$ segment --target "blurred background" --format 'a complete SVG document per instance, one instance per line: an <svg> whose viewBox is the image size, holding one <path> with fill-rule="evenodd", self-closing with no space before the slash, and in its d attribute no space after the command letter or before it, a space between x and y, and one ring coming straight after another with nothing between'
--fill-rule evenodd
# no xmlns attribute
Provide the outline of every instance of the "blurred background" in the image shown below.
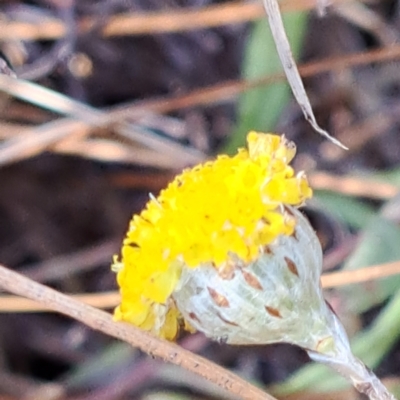
<svg viewBox="0 0 400 400"><path fill-rule="evenodd" d="M287 86L260 1L217 0L44 0L32 1L6 0L0 1L0 69L5 79L0 78L0 263L65 293L89 295L92 303L110 310L117 304L115 275L109 270L113 254L117 255L131 215L142 208L151 192L156 195L180 170L220 153L232 153L245 143L245 134L251 129L283 133L297 144L296 169L306 170L316 195L304 210L316 230L324 249L324 271L348 270L400 260L400 198L397 194L400 183L400 4L397 0L339 1L282 0L281 7L291 45L319 124L350 148L347 152L322 139L305 121ZM220 399L230 396L183 369L153 359L63 316L34 310L32 306L2 293L0 299L0 400L129 399L157 400ZM295 347L281 344L262 347L233 347L208 341L202 334L182 335L179 343L269 390L279 398L302 399L357 399L357 395L332 373L308 363L306 353ZM357 353L395 392L400 393L400 274L384 279L327 289L326 296L345 324ZM18 77L37 83L42 88L22 82L18 88L8 84L12 66Z"/></svg>

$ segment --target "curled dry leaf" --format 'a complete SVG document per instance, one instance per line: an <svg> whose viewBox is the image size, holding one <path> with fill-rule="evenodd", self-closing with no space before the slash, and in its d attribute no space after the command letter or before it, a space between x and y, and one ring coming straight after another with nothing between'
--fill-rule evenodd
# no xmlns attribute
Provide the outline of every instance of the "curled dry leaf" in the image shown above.
<svg viewBox="0 0 400 400"><path fill-rule="evenodd" d="M348 149L342 143L333 137L319 126L314 115L308 96L306 92L290 47L281 16L277 0L263 0L264 6L267 13L271 30L277 49L278 54L280 58L287 78L293 93L306 119L316 131L338 146L344 149Z"/></svg>

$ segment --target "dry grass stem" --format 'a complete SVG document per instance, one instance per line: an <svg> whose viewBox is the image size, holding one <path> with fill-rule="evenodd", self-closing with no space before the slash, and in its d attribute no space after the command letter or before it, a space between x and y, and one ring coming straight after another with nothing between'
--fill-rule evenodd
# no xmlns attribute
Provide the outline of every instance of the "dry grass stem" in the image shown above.
<svg viewBox="0 0 400 400"><path fill-rule="evenodd" d="M227 4L206 7L200 9L164 11L141 13L133 13L111 16L102 30L103 36L119 36L153 34L177 32L215 27L232 24L243 23L262 18L264 14L262 6L259 2L244 3L240 2L232 2ZM0 32L0 40L57 40L65 35L67 28L63 22L53 17L39 23L33 23L14 21L5 21ZM317 4L317 0L286 0L281 3L282 12L307 10L314 9ZM78 22L78 29L80 33L88 32L98 24L98 19L85 18ZM334 0L330 3L340 4L351 0Z"/></svg>
<svg viewBox="0 0 400 400"><path fill-rule="evenodd" d="M52 311L52 309L28 298L15 296L4 296L0 296L0 312L14 313L15 312L47 312ZM86 294L78 294L70 295L68 296L78 301L99 309L111 309L117 306L120 301L120 294L116 291Z"/></svg>
<svg viewBox="0 0 400 400"><path fill-rule="evenodd" d="M220 386L237 398L252 400L276 400L276 399L225 369L172 343L155 337L131 325L124 323L116 323L108 313L92 307L73 298L29 279L5 267L0 264L0 288L20 296L29 298L44 305L48 308L70 317L94 329L113 337L126 342L148 354L180 366Z"/></svg>
<svg viewBox="0 0 400 400"><path fill-rule="evenodd" d="M396 185L384 182L377 181L367 178L335 175L323 172L315 172L308 175L308 178L312 187L318 190L329 190L338 193L344 194L348 196L363 197L367 197L373 199L384 200L392 198L398 193L399 189Z"/></svg>
<svg viewBox="0 0 400 400"><path fill-rule="evenodd" d="M125 144L119 143L113 140L101 139L85 139L73 141L71 140L60 142L54 145L51 150L58 153L74 155L80 156L84 158L102 162L106 162L130 164L138 164L142 166L146 166L165 169L178 170L196 162L193 161L188 162L178 158L173 158L170 154L160 153L153 150L137 146L129 146ZM198 162L203 161L199 159Z"/></svg>
<svg viewBox="0 0 400 400"><path fill-rule="evenodd" d="M116 108L112 111L115 117L124 118L128 116L134 117L146 111L165 113L185 108L202 105L210 105L234 99L238 94L257 87L264 86L286 79L284 73L278 73L250 81L239 80L226 82L196 90L184 95L173 98L169 97L164 99L146 100L131 105L127 105ZM299 66L299 71L302 77L311 77L325 72L346 70L352 67L374 63L392 61L400 58L400 45L394 45L392 46L369 51L335 57L330 57L324 60L304 64Z"/></svg>
<svg viewBox="0 0 400 400"><path fill-rule="evenodd" d="M373 11L362 3L357 1L341 4L337 4L334 9L336 13L358 27L362 28L378 39L382 45L390 45L395 43L398 39L398 34L396 29L392 27L377 13Z"/></svg>
<svg viewBox="0 0 400 400"><path fill-rule="evenodd" d="M120 247L120 239L112 239L67 254L57 256L45 261L30 264L26 266L18 272L36 281L50 283L48 282L60 281L69 277L75 274L87 272L92 270L98 267L102 264L109 264L111 255Z"/></svg>
<svg viewBox="0 0 400 400"><path fill-rule="evenodd" d="M115 123L115 131L126 139L153 150L159 155L167 156L174 166L178 169L177 160L184 166L197 163L203 160L205 156L199 151L161 137L150 130L126 121L117 121L114 114L101 111L95 108L74 100L62 94L28 81L21 80L0 74L0 89L11 95L60 114L65 114L79 121L74 121L69 118L44 124L36 128L28 129L18 136L4 141L0 147L0 165L10 164L35 155L46 150L50 147L74 134L78 135L80 139L90 133L89 127L103 127ZM102 154L115 154L120 158L123 157L127 158L126 152L130 152L129 148L119 146L117 142L114 147ZM97 154L101 157L102 152L97 149ZM108 161L114 160L108 155ZM131 161L136 160L132 156Z"/></svg>
<svg viewBox="0 0 400 400"><path fill-rule="evenodd" d="M76 121L70 118L63 119L41 125L34 128L26 128L18 135L0 145L0 165L5 165L34 156L44 151L53 150L64 153L80 155L86 157L106 161L133 162L145 162L147 166L157 162L156 166L167 168L179 168L176 160L182 160L182 166L186 166L205 157L198 152L192 154L188 148L169 147L167 152L163 146L163 151L157 150L157 157L150 155L154 153L150 150L146 151L142 148L132 148L116 143L113 151L105 152L104 148L111 143L84 141L85 137L91 133L93 127L82 121ZM263 85L267 85L284 79L284 74L276 74L250 82L240 81L227 82L206 88L195 90L188 94L178 97L143 101L117 107L112 110L101 112L108 115L103 120L96 120L96 126L105 126L129 118L137 118L149 112L165 113L184 108L202 105L210 105L230 100L242 92ZM300 66L299 71L303 77L313 76L323 72L346 69L353 66L369 64L373 62L383 62L400 58L400 44L385 48L346 56L336 57ZM158 147L158 142L145 144ZM136 133L141 141L144 135ZM163 154L163 159L158 159L159 154ZM176 156L177 152L185 157ZM2 81L12 78L6 77Z"/></svg>
<svg viewBox="0 0 400 400"><path fill-rule="evenodd" d="M321 283L324 288L329 288L366 282L400 274L400 261L396 261L389 263L381 264L350 271L340 271L331 273L323 274L321 278ZM0 296L0 312L6 313L19 312L44 312L54 310L53 307L47 306L40 302L22 297L10 296ZM73 294L68 297L97 308L111 309L115 307L120 303L120 297L118 291L110 291L110 292L83 294Z"/></svg>
<svg viewBox="0 0 400 400"><path fill-rule="evenodd" d="M326 190L354 197L364 197L379 200L385 200L393 198L399 191L399 187L393 183L379 181L369 177L337 175L326 172L315 172L307 172L307 176L312 188L318 190ZM144 188L149 191L158 191L172 181L175 174L164 172L161 173L139 174L126 173L126 172L119 173L114 172L109 175L109 179L114 186L125 189Z"/></svg>
<svg viewBox="0 0 400 400"><path fill-rule="evenodd" d="M319 126L316 120L312 107L305 89L295 60L293 56L288 38L285 29L277 0L262 0L268 17L270 27L277 51L285 72L288 81L295 98L301 109L305 118L310 124L316 132L323 136L336 145L344 149L348 149L342 143L333 137Z"/></svg>
<svg viewBox="0 0 400 400"><path fill-rule="evenodd" d="M321 280L322 285L324 288L328 288L371 281L391 276L400 274L400 261L389 262L391 263L380 264L355 270L340 271L322 275Z"/></svg>

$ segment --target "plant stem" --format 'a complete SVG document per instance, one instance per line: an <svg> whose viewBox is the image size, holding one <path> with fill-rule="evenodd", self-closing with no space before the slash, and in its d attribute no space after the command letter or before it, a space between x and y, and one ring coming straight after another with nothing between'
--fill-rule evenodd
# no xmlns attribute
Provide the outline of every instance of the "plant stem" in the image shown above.
<svg viewBox="0 0 400 400"><path fill-rule="evenodd" d="M332 317L331 324L332 334L331 341L324 347L313 350L308 350L308 354L313 360L324 364L332 368L353 384L354 388L368 396L370 400L396 400L394 396L389 392L377 376L362 362L352 354L348 338L341 323L335 314L331 311Z"/></svg>

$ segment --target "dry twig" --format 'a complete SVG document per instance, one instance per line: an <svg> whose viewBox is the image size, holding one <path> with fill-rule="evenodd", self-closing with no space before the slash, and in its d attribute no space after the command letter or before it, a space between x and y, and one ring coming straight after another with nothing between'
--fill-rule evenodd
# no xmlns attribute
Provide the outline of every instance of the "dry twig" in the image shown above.
<svg viewBox="0 0 400 400"><path fill-rule="evenodd" d="M166 139L143 127L117 118L113 113L108 113L74 100L62 94L28 81L21 80L0 74L0 89L13 96L52 111L66 115L77 120L57 120L23 132L20 136L4 141L0 147L0 165L6 165L37 154L45 150L71 135L78 135L80 139L90 133L89 127L103 127L115 123L115 130L118 134L131 142L135 142L143 147L155 150L157 154L166 154L173 161L172 166L178 161L184 166L204 160L204 154L192 148L186 147L170 140ZM68 128L73 128L69 132Z"/></svg>
<svg viewBox="0 0 400 400"><path fill-rule="evenodd" d="M237 398L252 400L276 400L276 399L225 369L174 344L153 336L142 330L126 323L116 323L110 314L87 305L77 300L31 280L5 267L0 264L0 287L5 290L41 303L52 310L68 316L94 329L126 342L152 356L160 357L164 360L182 367L220 386Z"/></svg>
<svg viewBox="0 0 400 400"><path fill-rule="evenodd" d="M85 137L90 134L92 127L85 122L78 121L68 118L63 119L33 128L27 128L11 142L12 146L0 146L0 165L18 161L38 154L43 151L50 150L72 154L78 154L85 157L110 161L137 162L149 165L153 162L158 162L157 166L166 168L177 167L176 162L178 158L175 151L162 152L158 151L156 157L151 156L151 151L124 149L123 145L116 143L113 149L107 152L103 149L111 143L86 141ZM240 93L253 88L273 83L284 79L284 74L276 74L249 82L241 81L226 82L211 87L195 90L188 94L176 97L136 102L130 105L122 105L106 112L108 117L96 121L96 126L103 126L116 122L139 117L148 112L166 113L179 109L202 105L210 105L230 100ZM346 69L358 65L365 65L375 62L383 62L400 58L400 44L389 47L350 55L331 58L317 62L309 63L299 67L299 71L303 77L313 76L323 72ZM195 160L195 155L185 153L181 166L188 165Z"/></svg>

